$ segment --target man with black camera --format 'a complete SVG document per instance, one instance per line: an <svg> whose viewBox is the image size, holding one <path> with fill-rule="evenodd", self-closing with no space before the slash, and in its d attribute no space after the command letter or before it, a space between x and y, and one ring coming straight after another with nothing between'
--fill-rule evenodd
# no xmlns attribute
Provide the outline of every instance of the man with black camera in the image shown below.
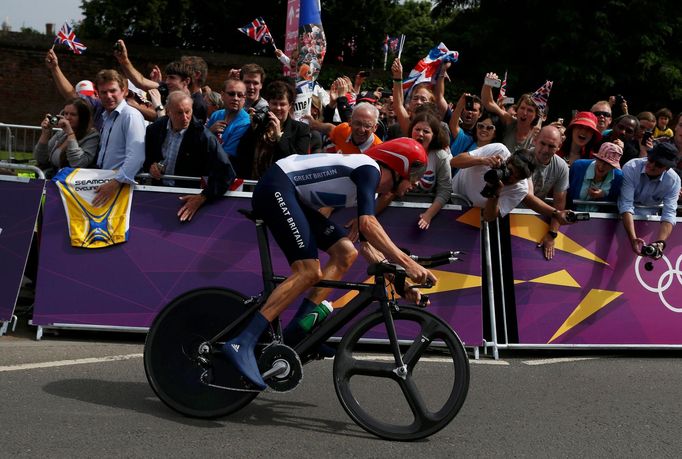
<svg viewBox="0 0 682 459"><path fill-rule="evenodd" d="M673 143L658 143L649 153L647 158L637 158L631 160L623 166L623 182L618 202L618 208L623 220L623 224L633 251L638 255L645 255L654 258L660 258L665 247L665 242L670 235L676 222L677 202L681 186L681 179L673 169L677 163L678 150ZM662 203L662 210L659 229L655 241L648 244L636 234L633 215L655 215Z"/></svg>
<svg viewBox="0 0 682 459"><path fill-rule="evenodd" d="M519 150L511 155L505 145L498 143L493 143L469 152L464 152L453 158L454 166L461 170L453 178L453 192L467 197L474 206L482 208L482 216L485 221L494 221L498 216L503 217L521 202L528 193L528 183L526 179L531 175L535 168L535 164L526 150Z"/></svg>

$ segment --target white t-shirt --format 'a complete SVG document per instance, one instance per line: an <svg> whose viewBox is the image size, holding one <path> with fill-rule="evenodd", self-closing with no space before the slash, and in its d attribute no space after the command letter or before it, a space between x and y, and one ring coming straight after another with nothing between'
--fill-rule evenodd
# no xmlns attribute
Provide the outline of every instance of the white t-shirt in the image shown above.
<svg viewBox="0 0 682 459"><path fill-rule="evenodd" d="M487 199L480 194L485 186L484 175L491 168L488 166L474 166L472 167L460 169L453 179L453 192L467 197L472 202L473 206L481 208L485 207ZM500 216L504 217L522 201L528 193L528 183L525 179L512 185L505 186L500 190L498 203L499 205ZM469 152L470 155L476 157L487 157L498 155L506 160L511 154L505 145L500 143L492 143Z"/></svg>

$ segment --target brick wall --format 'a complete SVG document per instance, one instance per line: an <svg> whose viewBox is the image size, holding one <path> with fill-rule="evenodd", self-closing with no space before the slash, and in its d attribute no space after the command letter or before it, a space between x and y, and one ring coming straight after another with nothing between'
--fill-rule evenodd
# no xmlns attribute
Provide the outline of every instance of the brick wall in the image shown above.
<svg viewBox="0 0 682 459"><path fill-rule="evenodd" d="M0 122L10 124L38 125L46 112L54 112L63 108L63 100L57 92L49 70L45 67L44 58L47 51L52 45L52 37L44 35L34 35L11 32L0 32ZM187 49L163 48L132 44L128 44L131 61L143 74L147 74L153 64L157 64L163 70L166 64L177 59L182 55L199 55L205 59L209 67L208 84L216 89L226 77L230 68L238 68L246 62L255 62L263 66L268 74L280 74L281 68L275 57L249 56L205 52ZM61 69L72 84L84 79L92 79L99 70L105 68L118 68L118 64L112 54L112 43L88 39L84 41L88 48L84 55L75 55L62 44L55 47Z"/></svg>

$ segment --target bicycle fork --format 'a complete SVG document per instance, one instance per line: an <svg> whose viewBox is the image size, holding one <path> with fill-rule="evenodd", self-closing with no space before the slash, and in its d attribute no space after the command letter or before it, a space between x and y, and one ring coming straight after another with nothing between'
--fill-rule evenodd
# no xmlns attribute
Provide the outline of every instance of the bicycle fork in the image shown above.
<svg viewBox="0 0 682 459"><path fill-rule="evenodd" d="M385 299L386 300L381 300L381 308L385 323L389 340L389 344L395 360L396 368L392 371L395 375L404 380L407 378L407 365L404 363L400 349L392 313L392 310L398 311L398 306L396 302Z"/></svg>

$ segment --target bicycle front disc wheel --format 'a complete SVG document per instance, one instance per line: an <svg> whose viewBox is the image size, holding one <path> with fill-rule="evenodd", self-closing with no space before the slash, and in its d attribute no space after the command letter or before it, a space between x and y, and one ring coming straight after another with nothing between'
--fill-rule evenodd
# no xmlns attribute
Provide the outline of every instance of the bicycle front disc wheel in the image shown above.
<svg viewBox="0 0 682 459"><path fill-rule="evenodd" d="M204 356L207 360L207 365L199 365L198 360L200 347L246 311L245 297L238 293L227 289L211 288L191 291L175 299L161 311L152 325L146 339L144 351L144 366L148 381L156 394L169 407L187 416L202 418L213 418L227 415L243 407L256 397L257 393L232 391L208 386L201 378L209 367L211 383L228 387L243 387L239 374L225 359L209 354Z"/></svg>
<svg viewBox="0 0 682 459"><path fill-rule="evenodd" d="M448 324L441 319L423 310L404 306L392 314L400 344L399 351L405 366L400 366L389 346L376 346L377 342L386 341L387 331L385 320L381 312L373 313L364 318L345 334L338 347L334 363L334 382L337 395L344 409L357 424L369 432L385 439L403 441L417 440L434 434L447 425L456 415L465 401L469 383L469 363L464 347L456 334ZM364 343L376 343L371 347L363 346Z"/></svg>

